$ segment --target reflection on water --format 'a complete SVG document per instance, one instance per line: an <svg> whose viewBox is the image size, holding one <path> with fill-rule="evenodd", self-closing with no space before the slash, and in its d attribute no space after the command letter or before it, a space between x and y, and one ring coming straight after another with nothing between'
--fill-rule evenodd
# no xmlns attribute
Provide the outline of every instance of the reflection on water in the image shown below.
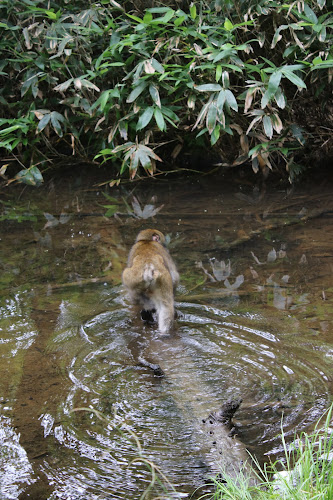
<svg viewBox="0 0 333 500"><path fill-rule="evenodd" d="M150 486L147 498L154 498L165 491L165 498L197 498L211 487L205 483L216 457L213 440L202 428L202 420L228 400L242 397L243 403L235 418L238 438L261 461L282 456L280 433L281 419L288 438L292 439L294 431L310 428L332 401L332 284L332 220L324 214L330 200L328 193L296 194L287 200L284 193L271 193L252 203L247 195L236 196L206 184L189 186L185 196L183 187L155 188L156 193L138 194L125 205L119 195L119 212L115 218L107 219L101 215L101 196L97 191L75 193L69 188L44 198L36 211L37 221L2 223L0 261L3 270L0 280L0 446L0 498L94 499L101 498L136 500ZM168 233L171 250L182 275L176 305L178 316L175 333L160 337L155 327L142 324L123 296L119 278L129 249L138 230L152 225ZM162 485L152 484L156 466ZM165 376L150 369L158 364Z"/></svg>

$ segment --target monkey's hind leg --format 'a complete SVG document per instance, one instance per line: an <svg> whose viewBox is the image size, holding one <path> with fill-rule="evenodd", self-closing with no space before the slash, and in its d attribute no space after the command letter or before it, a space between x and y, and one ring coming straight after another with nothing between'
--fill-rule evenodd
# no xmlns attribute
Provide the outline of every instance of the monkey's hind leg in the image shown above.
<svg viewBox="0 0 333 500"><path fill-rule="evenodd" d="M166 304L160 304L157 310L158 316L158 327L159 331L163 334L168 333L172 327L174 322L174 308L173 303L170 303Z"/></svg>

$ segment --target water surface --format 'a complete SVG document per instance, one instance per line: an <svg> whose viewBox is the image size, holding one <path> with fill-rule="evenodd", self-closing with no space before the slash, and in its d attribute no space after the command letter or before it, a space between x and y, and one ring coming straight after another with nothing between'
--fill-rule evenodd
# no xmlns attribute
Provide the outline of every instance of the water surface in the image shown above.
<svg viewBox="0 0 333 500"><path fill-rule="evenodd" d="M332 190L329 186L292 190L253 190L245 186L201 179L196 181L153 183L116 190L52 183L36 191L20 190L5 194L6 202L0 227L0 445L0 499L116 499L137 500L152 482L152 467L156 467L167 498L196 498L209 489L205 480L211 472L209 439L201 433L199 420L234 397L244 400L235 418L238 439L261 461L283 457L280 435L281 422L289 440L295 431L309 430L332 401L333 330L332 245L333 241ZM153 325L143 325L123 293L120 274L138 230L154 226L168 235L169 247L179 269L181 281L176 297L177 321L174 333L161 337ZM162 368L166 376L160 377L141 362L142 358ZM154 484L146 498L161 496L161 486ZM116 216L104 216L111 206L116 206Z"/></svg>

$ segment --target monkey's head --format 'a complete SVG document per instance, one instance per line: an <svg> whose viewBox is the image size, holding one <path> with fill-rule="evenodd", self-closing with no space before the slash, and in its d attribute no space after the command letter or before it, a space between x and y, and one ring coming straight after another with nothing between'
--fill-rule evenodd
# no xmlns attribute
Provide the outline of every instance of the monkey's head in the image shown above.
<svg viewBox="0 0 333 500"><path fill-rule="evenodd" d="M136 239L136 242L143 241L155 241L163 245L165 245L165 237L161 231L153 229L146 229L141 231L140 231Z"/></svg>

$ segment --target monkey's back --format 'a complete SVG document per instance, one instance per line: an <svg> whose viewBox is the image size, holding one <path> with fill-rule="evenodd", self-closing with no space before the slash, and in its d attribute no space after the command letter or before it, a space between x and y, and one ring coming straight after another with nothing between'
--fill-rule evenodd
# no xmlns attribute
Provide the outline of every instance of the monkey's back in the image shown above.
<svg viewBox="0 0 333 500"><path fill-rule="evenodd" d="M135 243L130 252L128 259L128 267L132 267L134 259L138 256L142 263L150 263L156 261L156 256L159 255L163 260L165 266L169 271L169 264L170 256L166 248L163 247L159 242L151 241L140 241Z"/></svg>

